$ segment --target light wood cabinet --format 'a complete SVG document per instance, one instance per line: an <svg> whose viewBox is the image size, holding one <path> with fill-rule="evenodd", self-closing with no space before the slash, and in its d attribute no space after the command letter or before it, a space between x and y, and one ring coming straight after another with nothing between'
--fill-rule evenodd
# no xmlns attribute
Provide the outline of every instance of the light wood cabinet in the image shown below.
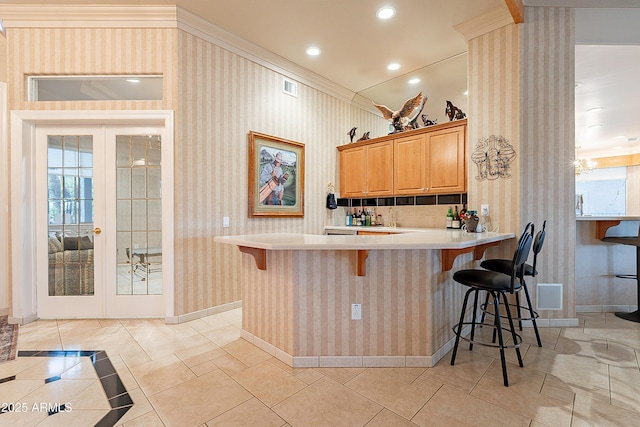
<svg viewBox="0 0 640 427"><path fill-rule="evenodd" d="M394 139L394 194L399 195L432 194L440 194L464 192L466 188L465 142L466 138L466 126L460 125L417 135Z"/></svg>
<svg viewBox="0 0 640 427"><path fill-rule="evenodd" d="M393 189L393 145L391 140L377 143L357 146L340 152L340 197L375 197L392 195Z"/></svg>
<svg viewBox="0 0 640 427"><path fill-rule="evenodd" d="M375 197L411 195L464 193L467 189L467 170L466 157L467 119L441 124L345 145L338 147L340 154L340 197Z"/></svg>
<svg viewBox="0 0 640 427"><path fill-rule="evenodd" d="M338 147L340 165L340 196L348 198L402 195L446 194L466 192L466 133L467 123L465 119L382 137Z"/></svg>

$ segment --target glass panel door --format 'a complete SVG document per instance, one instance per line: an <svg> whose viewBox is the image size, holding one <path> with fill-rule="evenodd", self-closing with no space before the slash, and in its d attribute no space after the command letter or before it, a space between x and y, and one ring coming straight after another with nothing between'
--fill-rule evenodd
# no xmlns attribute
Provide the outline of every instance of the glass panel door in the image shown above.
<svg viewBox="0 0 640 427"><path fill-rule="evenodd" d="M45 126L36 129L37 223L39 246L48 250L38 252L37 291L38 316L44 318L114 317L163 317L165 313L163 286L161 153L162 127L63 127Z"/></svg>
<svg viewBox="0 0 640 427"><path fill-rule="evenodd" d="M95 261L104 258L104 235L100 236L104 215L104 202L96 199L96 195L104 194L104 167L97 160L103 157L96 152L96 148L103 147L101 131L94 128L76 128L38 127L36 133L37 158L36 162L38 241L43 242L37 246L48 250L38 251L38 269L37 292L38 314L42 318L63 317L99 317L104 315L104 264Z"/></svg>
<svg viewBox="0 0 640 427"><path fill-rule="evenodd" d="M117 213L116 218L118 265L118 278L117 295L162 295L162 221L160 159L161 161L161 140L159 135L116 135L116 161Z"/></svg>

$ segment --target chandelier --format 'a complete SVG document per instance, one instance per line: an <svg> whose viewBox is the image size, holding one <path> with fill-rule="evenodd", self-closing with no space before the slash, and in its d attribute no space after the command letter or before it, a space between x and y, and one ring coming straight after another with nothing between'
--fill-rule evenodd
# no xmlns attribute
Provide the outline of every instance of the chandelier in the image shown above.
<svg viewBox="0 0 640 427"><path fill-rule="evenodd" d="M589 173L593 171L597 166L597 162L592 160L588 158L579 158L578 152L581 147L576 145L575 150L575 159L573 163L575 170L575 176L585 173Z"/></svg>

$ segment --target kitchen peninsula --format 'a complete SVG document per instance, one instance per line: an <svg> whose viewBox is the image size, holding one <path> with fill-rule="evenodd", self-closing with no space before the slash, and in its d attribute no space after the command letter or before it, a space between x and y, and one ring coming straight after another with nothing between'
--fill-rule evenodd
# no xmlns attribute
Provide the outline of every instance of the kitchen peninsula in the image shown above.
<svg viewBox="0 0 640 427"><path fill-rule="evenodd" d="M293 367L432 366L452 347L452 327L457 321L457 314L462 303L463 289L450 279L454 270L475 266L474 261L482 257L486 249L514 237L513 233L467 233L459 230L425 229L419 232L375 235L318 235L289 233L219 236L215 238L216 242L238 246L242 253L243 337ZM352 319L352 304L360 304L361 319Z"/></svg>

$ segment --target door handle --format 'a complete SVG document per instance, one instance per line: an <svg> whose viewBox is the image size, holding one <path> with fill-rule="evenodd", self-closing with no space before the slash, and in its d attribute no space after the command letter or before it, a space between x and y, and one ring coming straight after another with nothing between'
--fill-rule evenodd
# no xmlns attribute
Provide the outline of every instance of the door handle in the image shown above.
<svg viewBox="0 0 640 427"><path fill-rule="evenodd" d="M97 227L92 230L91 230L94 234L98 235L102 232L100 228Z"/></svg>

